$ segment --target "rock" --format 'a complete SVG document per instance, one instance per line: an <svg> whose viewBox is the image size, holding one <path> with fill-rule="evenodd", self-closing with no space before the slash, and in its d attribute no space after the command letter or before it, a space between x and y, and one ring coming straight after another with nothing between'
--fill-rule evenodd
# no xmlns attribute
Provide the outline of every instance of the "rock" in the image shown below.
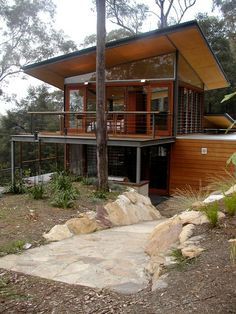
<svg viewBox="0 0 236 314"><path fill-rule="evenodd" d="M194 210L198 210L204 207L205 205L205 203L201 201L197 201L195 202L191 205L191 209Z"/></svg>
<svg viewBox="0 0 236 314"><path fill-rule="evenodd" d="M224 195L229 195L235 193L236 193L236 185L234 185L224 193L226 194Z"/></svg>
<svg viewBox="0 0 236 314"><path fill-rule="evenodd" d="M157 225L149 237L149 239L145 249L146 253L150 255L151 256L155 255L159 255L166 252L175 244L179 241L179 236L182 230L182 225L181 221L178 216L169 219Z"/></svg>
<svg viewBox="0 0 236 314"><path fill-rule="evenodd" d="M194 258L200 255L203 250L204 252L204 249L195 245L190 245L188 246L187 246L181 249L182 254L183 256L191 259L192 258Z"/></svg>
<svg viewBox="0 0 236 314"><path fill-rule="evenodd" d="M189 210L191 211L185 211L178 215L183 225L184 224L193 224L197 225L209 222L205 214L199 211Z"/></svg>
<svg viewBox="0 0 236 314"><path fill-rule="evenodd" d="M117 200L113 202L106 204L104 207L107 213L107 218L112 224L116 226L123 225L127 225L134 224L139 222L144 221L156 220L161 218L159 211L152 205L150 199L134 191L130 191L119 195Z"/></svg>
<svg viewBox="0 0 236 314"><path fill-rule="evenodd" d="M74 235L70 232L70 231L68 227L65 225L55 225L48 233L44 233L43 236L46 240L50 242L55 241L59 241L64 239L69 238Z"/></svg>
<svg viewBox="0 0 236 314"><path fill-rule="evenodd" d="M225 197L224 196L223 194L219 194L215 195L216 194L212 194L206 198L203 202L206 204L214 202L219 200Z"/></svg>
<svg viewBox="0 0 236 314"><path fill-rule="evenodd" d="M72 233L76 235L80 234L84 234L91 233L97 230L99 227L96 221L95 217L95 213L93 214L89 213L85 213L79 218L73 218L67 221L66 224L66 225L70 231Z"/></svg>
<svg viewBox="0 0 236 314"><path fill-rule="evenodd" d="M168 274L165 274L159 277L153 276L152 283L152 291L154 291L167 288L168 286L167 282L165 280L168 276Z"/></svg>
<svg viewBox="0 0 236 314"><path fill-rule="evenodd" d="M185 226L184 226L179 236L180 245L181 244L182 244L189 238L190 238L193 233L193 231L195 227L195 225L193 224L189 224Z"/></svg>
<svg viewBox="0 0 236 314"><path fill-rule="evenodd" d="M100 230L110 228L112 227L112 224L108 217L108 214L106 210L103 206L97 206L96 218L97 224L98 222L99 228Z"/></svg>

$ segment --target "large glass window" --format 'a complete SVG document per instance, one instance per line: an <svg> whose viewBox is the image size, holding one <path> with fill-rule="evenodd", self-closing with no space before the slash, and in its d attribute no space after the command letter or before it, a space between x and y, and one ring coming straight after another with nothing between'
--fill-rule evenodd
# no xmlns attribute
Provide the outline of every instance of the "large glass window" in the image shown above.
<svg viewBox="0 0 236 314"><path fill-rule="evenodd" d="M134 80L149 79L153 80L158 79L175 79L175 54L168 54L166 55L162 55L135 61L122 64L106 69L106 80L109 81ZM92 72L65 79L67 84L72 83L95 82L96 80L96 72Z"/></svg>
<svg viewBox="0 0 236 314"><path fill-rule="evenodd" d="M151 91L151 111L154 112L158 112L154 115L152 115L152 122L153 124L153 119L155 119L155 126L156 130L168 130L169 126L170 117L169 114L169 92L168 87L153 87Z"/></svg>
<svg viewBox="0 0 236 314"><path fill-rule="evenodd" d="M198 76L191 67L181 55L179 56L178 73L178 77L180 80L181 81L189 84L193 86L195 86L199 88L203 88L203 83Z"/></svg>
<svg viewBox="0 0 236 314"><path fill-rule="evenodd" d="M75 89L71 89L70 88L68 98L69 96L69 108L68 108L71 113L76 113L83 112L84 106L84 92L83 90ZM82 117L81 115L71 114L69 116L69 127L72 128L81 128L82 126Z"/></svg>

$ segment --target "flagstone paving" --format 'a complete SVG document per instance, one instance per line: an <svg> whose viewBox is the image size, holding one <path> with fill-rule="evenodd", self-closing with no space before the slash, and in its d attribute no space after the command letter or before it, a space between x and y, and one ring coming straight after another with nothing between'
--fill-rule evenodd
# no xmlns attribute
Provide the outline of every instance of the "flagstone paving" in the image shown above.
<svg viewBox="0 0 236 314"><path fill-rule="evenodd" d="M27 274L73 284L77 284L99 288L108 288L123 293L134 293L146 287L150 279L145 269L150 258L144 253L144 249L148 236L157 224L164 220L157 220L159 221L146 222L134 225L118 227L90 234L80 235L58 242L54 242L37 248L31 249L19 255L10 255L0 258L0 268L21 272Z"/></svg>

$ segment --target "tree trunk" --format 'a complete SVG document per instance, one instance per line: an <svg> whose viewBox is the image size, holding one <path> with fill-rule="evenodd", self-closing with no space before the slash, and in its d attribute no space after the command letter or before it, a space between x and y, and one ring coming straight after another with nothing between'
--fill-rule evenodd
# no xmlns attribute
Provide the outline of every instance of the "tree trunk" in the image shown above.
<svg viewBox="0 0 236 314"><path fill-rule="evenodd" d="M105 0L96 0L97 12L97 42L96 65L96 131L97 153L97 164L98 186L99 191L108 191L108 168L107 145L107 125L105 107L106 102L105 95L105 41L106 37L105 20Z"/></svg>

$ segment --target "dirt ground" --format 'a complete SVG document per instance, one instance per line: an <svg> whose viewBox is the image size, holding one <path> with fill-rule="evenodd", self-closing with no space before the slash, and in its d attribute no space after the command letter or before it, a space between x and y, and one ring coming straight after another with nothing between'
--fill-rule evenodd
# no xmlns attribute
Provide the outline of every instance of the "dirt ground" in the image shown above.
<svg viewBox="0 0 236 314"><path fill-rule="evenodd" d="M140 314L165 313L236 313L236 266L231 263L229 256L229 246L228 239L236 237L236 217L222 220L219 227L212 229L207 225L196 227L195 235L202 234L201 246L206 249L202 255L190 263L166 269L168 287L151 292L150 287L134 295L122 295L106 290L93 289L77 285L71 285L42 279L0 269L0 313L136 313ZM33 201L24 196L12 196L0 198L0 224L1 240L6 237L10 240L15 239L24 239L28 242L35 241L35 245L40 242L42 232L59 222L63 222L70 217L76 216L77 211L73 209L67 210L58 209L48 206L46 201ZM27 216L32 207L38 215L35 220ZM11 208L7 212L1 208Z"/></svg>

